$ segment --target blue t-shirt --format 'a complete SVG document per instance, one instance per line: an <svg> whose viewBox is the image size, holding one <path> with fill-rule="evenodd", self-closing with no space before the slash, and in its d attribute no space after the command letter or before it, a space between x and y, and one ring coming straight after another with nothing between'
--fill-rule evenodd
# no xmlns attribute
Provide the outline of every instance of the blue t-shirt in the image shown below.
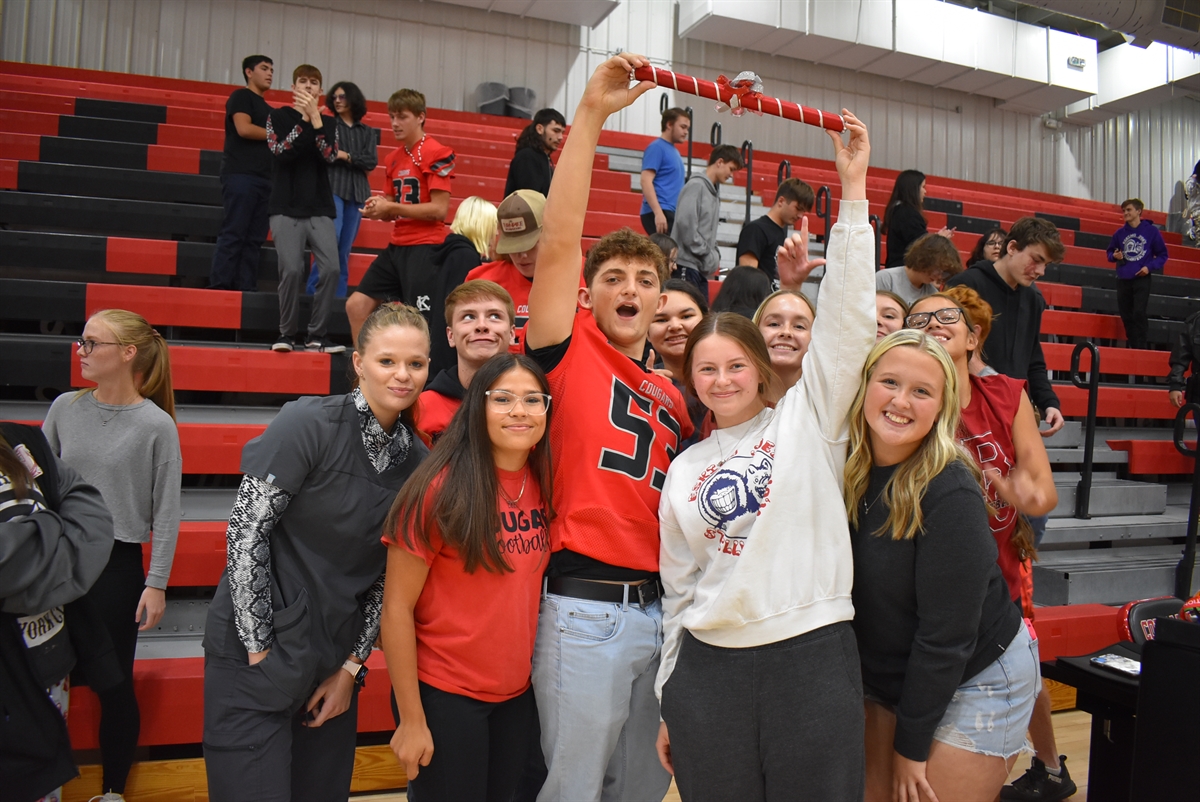
<svg viewBox="0 0 1200 802"><path fill-rule="evenodd" d="M665 211L675 211L677 200L685 181L684 163L676 148L660 137L654 140L644 152L641 170L655 170L653 185L661 209ZM639 213L644 214L653 211L644 199Z"/></svg>

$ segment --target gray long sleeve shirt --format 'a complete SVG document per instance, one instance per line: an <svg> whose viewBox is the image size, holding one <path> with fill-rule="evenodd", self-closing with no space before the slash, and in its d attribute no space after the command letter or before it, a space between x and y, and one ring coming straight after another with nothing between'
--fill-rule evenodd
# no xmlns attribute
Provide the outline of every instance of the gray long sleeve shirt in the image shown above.
<svg viewBox="0 0 1200 802"><path fill-rule="evenodd" d="M148 587L166 589L174 556L181 517L181 486L182 464L178 432L174 420L149 399L126 407L98 403L91 392L61 394L51 405L42 428L53 450L100 492L113 519L116 540L137 544L152 541L151 562L146 581Z"/></svg>
<svg viewBox="0 0 1200 802"><path fill-rule="evenodd" d="M719 223L719 197L717 187L710 181L704 172L692 177L685 185L678 198L672 234L679 248L677 258L678 265L698 270L707 277L715 276L720 266L720 257L717 245L717 227Z"/></svg>

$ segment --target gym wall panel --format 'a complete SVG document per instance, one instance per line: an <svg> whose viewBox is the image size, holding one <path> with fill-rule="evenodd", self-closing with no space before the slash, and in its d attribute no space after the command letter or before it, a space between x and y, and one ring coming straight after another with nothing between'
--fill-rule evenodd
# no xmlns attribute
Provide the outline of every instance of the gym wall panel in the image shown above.
<svg viewBox="0 0 1200 802"><path fill-rule="evenodd" d="M1081 182L1091 197L1115 202L1136 194L1154 209L1165 209L1200 154L1200 102L1184 97L1092 126L1046 130L1038 117L1004 110L990 98L695 40L676 39L676 4L667 0L625 0L595 29L418 0L8 0L0 5L0 59L237 84L241 57L262 52L276 59L277 88L288 87L292 68L305 61L319 65L328 81L354 79L371 99L384 99L400 85L421 89L432 107L472 109L476 85L491 79L536 90L539 105L552 105L570 116L595 65L618 47L638 51L677 71L709 77L751 69L763 76L768 94L833 111L848 107L865 117L872 130L874 165L898 170L913 167L938 175L1051 192L1072 192ZM697 138L706 142L712 122L721 121L725 143L753 140L756 148L828 159L829 142L819 130L766 117L719 115L710 101L668 91L669 104L694 107ZM609 128L657 135L659 89L644 102L613 117Z"/></svg>

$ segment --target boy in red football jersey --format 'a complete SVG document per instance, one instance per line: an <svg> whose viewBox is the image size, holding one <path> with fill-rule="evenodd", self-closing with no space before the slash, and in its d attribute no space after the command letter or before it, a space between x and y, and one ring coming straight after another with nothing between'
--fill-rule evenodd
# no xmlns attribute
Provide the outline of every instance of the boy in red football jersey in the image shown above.
<svg viewBox="0 0 1200 802"><path fill-rule="evenodd" d="M467 280L484 279L492 281L504 287L513 299L516 315L516 328L521 329L526 323L528 316L528 300L535 269L546 198L541 193L531 190L518 190L505 198L497 208L497 215L499 236L495 249L500 258L495 261L485 263L467 273Z"/></svg>
<svg viewBox="0 0 1200 802"><path fill-rule="evenodd" d="M437 295L436 273L432 263L432 248L444 241L448 230L444 221L449 208L451 176L455 161L455 152L424 134L426 108L424 94L410 89L402 89L393 93L387 102L393 132L400 146L385 159L386 174L391 193L386 196L371 196L361 210L363 217L375 220L395 220L389 247L374 260L355 291L345 302L355 346L360 328L368 315L385 300L401 300L424 313L428 322L433 305L444 302Z"/></svg>
<svg viewBox="0 0 1200 802"><path fill-rule="evenodd" d="M558 515L550 528L553 552L548 565L533 664L533 681L541 721L543 750L548 774L538 800L658 800L665 795L671 779L655 758L654 744L660 717L654 687L661 646L658 504L665 473L681 439L693 430L683 398L669 381L643 366L648 328L665 297L661 289L669 274L661 251L645 237L626 228L606 236L587 254L584 289L579 287L580 246L597 142L604 120L654 86L645 81L630 89L631 70L646 61L625 53L602 64L589 81L552 182L530 297L525 349L548 373L552 398L551 442L554 456L554 497Z"/></svg>
<svg viewBox="0 0 1200 802"><path fill-rule="evenodd" d="M418 429L436 442L461 404L465 391L479 368L492 357L507 350L512 339L515 317L513 300L505 288L494 282L485 280L468 280L450 292L445 301L446 336L456 355L456 366L441 370L430 382L420 396Z"/></svg>

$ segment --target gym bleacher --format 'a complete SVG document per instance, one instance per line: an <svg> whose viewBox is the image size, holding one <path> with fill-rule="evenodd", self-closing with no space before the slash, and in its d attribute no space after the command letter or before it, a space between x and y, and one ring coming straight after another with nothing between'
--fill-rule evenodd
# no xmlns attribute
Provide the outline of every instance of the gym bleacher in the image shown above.
<svg viewBox="0 0 1200 802"><path fill-rule="evenodd" d="M53 396L83 385L73 344L89 314L108 307L126 308L145 316L170 341L184 469L183 520L165 615L158 629L141 637L135 674L142 704L142 746L153 748L199 743L202 723L202 636L207 602L225 564L225 523L236 489L241 447L265 428L281 404L300 395L346 392L349 355L316 353L281 355L267 349L277 332L276 261L272 245L264 246L257 293L204 290L222 212L218 176L227 85L3 62L0 72L21 91L0 91L0 397L0 418L40 423ZM1185 527L1192 460L1177 455L1172 444L1165 378L1169 344L1188 314L1200 308L1200 251L1183 247L1178 233L1163 233L1172 253L1150 301L1150 351L1126 350L1115 298L1114 272L1103 251L1121 219L1117 205L928 176L927 216L930 229L957 228L956 245L965 257L980 232L1034 213L1058 224L1067 250L1063 263L1050 266L1040 287L1050 307L1043 320L1044 349L1068 424L1047 443L1061 501L1053 514L1034 574L1043 659L1089 651L1114 640L1116 604L1170 593ZM501 202L507 167L524 120L430 108L426 130L457 153L450 214L470 194ZM640 231L637 173L649 137L606 130L595 163L583 247L623 225ZM840 196L832 162L756 151L752 177L741 170L723 193L720 239L723 266L730 267L750 183L752 219L770 207L785 158L792 175ZM1101 373L1090 519L1074 518L1088 396L1068 380L1073 345L1086 339L1100 346ZM376 671L360 702L360 733L383 733L392 729L382 652L368 662ZM355 287L375 254L387 246L390 224L364 220L350 259L350 287ZM69 731L77 749L95 749L98 711L95 697L83 691L72 696ZM358 791L404 785L394 760L355 777ZM871 168L868 193L872 213L881 217L897 172ZM383 102L371 101L365 123L384 129L381 157L394 148ZM349 343L349 325L339 302L329 328L332 339ZM701 169L712 146L694 144L695 169ZM271 91L266 99L276 106L290 101L288 92ZM811 234L823 237L826 222L810 215ZM383 167L372 174L372 187L383 189ZM311 299L302 297L302 324ZM1166 215L1146 212L1157 223Z"/></svg>

